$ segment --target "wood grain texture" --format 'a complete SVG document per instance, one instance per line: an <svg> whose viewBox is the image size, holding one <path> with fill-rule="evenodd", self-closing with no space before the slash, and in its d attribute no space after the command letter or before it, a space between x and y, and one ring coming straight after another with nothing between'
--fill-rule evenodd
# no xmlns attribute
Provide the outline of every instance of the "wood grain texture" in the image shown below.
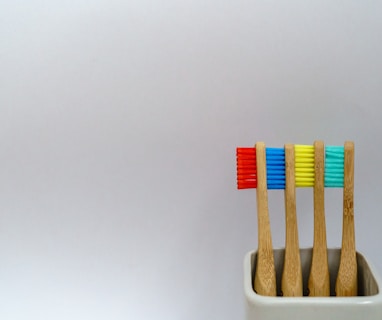
<svg viewBox="0 0 382 320"><path fill-rule="evenodd" d="M283 296L302 296L303 292L302 279L302 271L300 258L296 210L295 181L295 166L294 145L290 144L285 144L285 201L286 223L286 238L285 249L284 266L282 275L281 288Z"/></svg>
<svg viewBox="0 0 382 320"><path fill-rule="evenodd" d="M258 232L258 248L256 268L254 283L254 288L257 294L268 296L276 296L276 275L275 271L273 249L272 244L270 224L268 210L267 182L266 167L266 161L265 144L261 142L256 144L257 187L256 191L257 199Z"/></svg>
<svg viewBox="0 0 382 320"><path fill-rule="evenodd" d="M354 143L349 141L345 142L344 155L344 177L343 200L343 223L342 244L339 269L336 284L336 296L356 296L358 291L357 284L357 266L355 244L354 215Z"/></svg>
<svg viewBox="0 0 382 320"><path fill-rule="evenodd" d="M314 238L313 247L311 268L308 283L308 288L309 296L330 296L330 279L327 252L326 229L324 199L324 165L325 149L323 141L315 141L314 145L315 155L315 171L314 194Z"/></svg>

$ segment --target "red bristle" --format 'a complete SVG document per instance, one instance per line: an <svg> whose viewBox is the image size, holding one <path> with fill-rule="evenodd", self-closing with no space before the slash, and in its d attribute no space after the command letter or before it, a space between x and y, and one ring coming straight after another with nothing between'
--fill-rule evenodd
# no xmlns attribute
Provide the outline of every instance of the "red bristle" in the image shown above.
<svg viewBox="0 0 382 320"><path fill-rule="evenodd" d="M241 189L256 188L257 186L256 182L238 182L237 187L237 189Z"/></svg>
<svg viewBox="0 0 382 320"><path fill-rule="evenodd" d="M238 172L237 175L237 180L243 181L250 180L256 180L257 176L256 173L245 173L243 174L242 172Z"/></svg>
<svg viewBox="0 0 382 320"><path fill-rule="evenodd" d="M238 156L237 159L237 163L244 164L248 163L249 164L254 164L256 163L256 159L254 156L253 158L245 157Z"/></svg>
<svg viewBox="0 0 382 320"><path fill-rule="evenodd" d="M235 150L237 150L237 153L243 153L252 154L256 154L256 148L252 147L239 147Z"/></svg>
<svg viewBox="0 0 382 320"><path fill-rule="evenodd" d="M237 168L237 175L241 175L248 176L256 175L257 173L256 168L251 167L249 168Z"/></svg>
<svg viewBox="0 0 382 320"><path fill-rule="evenodd" d="M236 152L237 158L237 189L257 188L257 181L256 158L256 149L252 147L253 148L245 147L240 147L242 148L237 148Z"/></svg>
<svg viewBox="0 0 382 320"><path fill-rule="evenodd" d="M256 162L255 158L254 160L245 160L237 159L237 166L240 167L251 167L256 168Z"/></svg>

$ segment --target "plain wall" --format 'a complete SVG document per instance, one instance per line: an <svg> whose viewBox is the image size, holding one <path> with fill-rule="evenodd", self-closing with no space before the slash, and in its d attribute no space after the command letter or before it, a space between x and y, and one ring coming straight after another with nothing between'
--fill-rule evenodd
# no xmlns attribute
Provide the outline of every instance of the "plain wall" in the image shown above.
<svg viewBox="0 0 382 320"><path fill-rule="evenodd" d="M354 140L356 148L355 181L355 213L357 249L366 255L382 274L382 257L380 253L382 217L380 210L382 148L378 145L382 132L382 3L378 1L341 0L285 1L219 1L81 0L63 1L0 1L0 316L1 320L172 319L244 319L243 262L245 253L257 247L256 199L254 190L236 191L235 148L265 141L269 146L282 147L285 143L310 144L318 138L330 145L342 145L345 140ZM329 188L326 193L327 237L330 248L341 245L342 190ZM297 202L300 244L303 248L313 245L312 189L298 189ZM274 247L284 246L284 200L282 191L274 191L268 195Z"/></svg>

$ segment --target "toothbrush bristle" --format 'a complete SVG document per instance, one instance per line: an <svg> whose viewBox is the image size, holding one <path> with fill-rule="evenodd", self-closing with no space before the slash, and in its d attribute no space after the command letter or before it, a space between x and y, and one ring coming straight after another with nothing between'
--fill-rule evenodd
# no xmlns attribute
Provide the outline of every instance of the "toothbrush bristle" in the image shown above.
<svg viewBox="0 0 382 320"><path fill-rule="evenodd" d="M315 166L314 159L315 155L314 146L310 145L294 145L295 157L295 187L313 187L315 182ZM237 189L257 188L257 176L256 147L239 147L236 149L237 161ZM342 188L344 185L344 146L325 146L324 186ZM266 154L267 189L285 189L285 152L284 148L270 148L266 147Z"/></svg>
<svg viewBox="0 0 382 320"><path fill-rule="evenodd" d="M240 189L257 188L257 181L256 158L256 149L252 147L253 148L245 147L240 147L236 149L237 171L237 188Z"/></svg>
<svg viewBox="0 0 382 320"><path fill-rule="evenodd" d="M324 183L325 187L337 187L341 188L344 184L344 147L340 146L326 146L325 151L325 174Z"/></svg>
<svg viewBox="0 0 382 320"><path fill-rule="evenodd" d="M238 147L236 151L237 177L237 189L244 189L257 188L256 147ZM294 145L295 157L295 187L313 187L315 178L314 158L315 154L313 145ZM325 159L324 182L324 187L343 188L344 184L344 146L325 146ZM284 148L266 148L267 189L285 189L285 152Z"/></svg>
<svg viewBox="0 0 382 320"><path fill-rule="evenodd" d="M295 145L295 179L296 187L313 187L315 178L314 165L314 146L306 145Z"/></svg>
<svg viewBox="0 0 382 320"><path fill-rule="evenodd" d="M267 189L285 189L285 152L284 148L266 148L266 156L267 178Z"/></svg>

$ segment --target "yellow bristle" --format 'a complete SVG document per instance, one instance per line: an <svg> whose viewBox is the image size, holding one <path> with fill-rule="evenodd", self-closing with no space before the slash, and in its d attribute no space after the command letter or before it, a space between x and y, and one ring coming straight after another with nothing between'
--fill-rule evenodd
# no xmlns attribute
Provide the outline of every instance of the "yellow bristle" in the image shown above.
<svg viewBox="0 0 382 320"><path fill-rule="evenodd" d="M295 177L296 187L314 187L314 146L306 145L295 145Z"/></svg>

